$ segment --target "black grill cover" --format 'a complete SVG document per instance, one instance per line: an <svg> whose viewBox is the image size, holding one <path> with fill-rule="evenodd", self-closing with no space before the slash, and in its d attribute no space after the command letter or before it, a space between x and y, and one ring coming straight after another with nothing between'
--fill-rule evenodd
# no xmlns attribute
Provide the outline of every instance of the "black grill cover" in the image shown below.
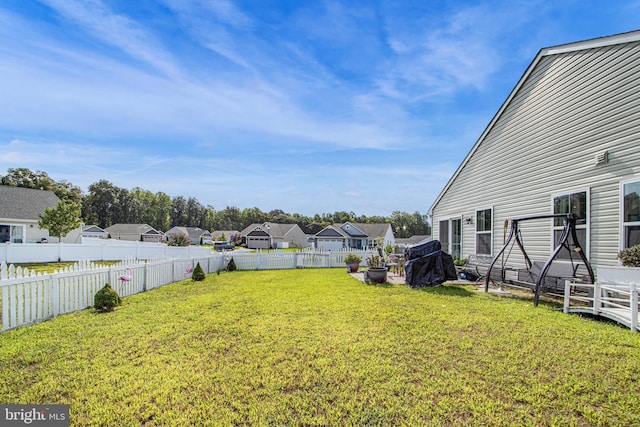
<svg viewBox="0 0 640 427"><path fill-rule="evenodd" d="M441 243L437 240L432 240L422 244L407 248L405 251L405 259L408 261L414 259L419 258L425 255L441 250Z"/></svg>
<svg viewBox="0 0 640 427"><path fill-rule="evenodd" d="M452 256L442 251L440 242L435 240L410 248L406 252L406 259L408 260L405 266L405 273L406 283L411 287L422 287L437 286L448 280L457 280L457 275Z"/></svg>

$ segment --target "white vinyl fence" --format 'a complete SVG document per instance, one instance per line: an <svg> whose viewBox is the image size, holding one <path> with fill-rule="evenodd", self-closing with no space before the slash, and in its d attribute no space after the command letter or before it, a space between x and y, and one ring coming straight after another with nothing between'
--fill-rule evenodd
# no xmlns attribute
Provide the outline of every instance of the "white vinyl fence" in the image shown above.
<svg viewBox="0 0 640 427"><path fill-rule="evenodd" d="M344 256L348 253L355 253L363 257L362 265L366 265L366 257L372 252L366 251L343 251L329 252L317 251L283 252L277 251L249 252L234 252L210 253L206 256L186 258L143 261L126 260L110 266L88 261L82 261L69 268L49 274L37 273L5 263L0 264L0 284L2 303L2 331L46 320L61 314L69 313L93 306L93 299L97 291L108 283L123 297L142 292L191 277L194 267L199 263L206 274L224 269L232 257L239 270L253 270L311 268L345 267Z"/></svg>
<svg viewBox="0 0 640 427"><path fill-rule="evenodd" d="M87 260L91 261L120 260L128 258L150 260L162 258L187 258L211 255L211 247L189 246L184 247L170 246L162 243L140 242L110 239L93 239L97 242L86 242L81 244L55 243L40 244L32 243L22 243L14 244L10 243L0 244L0 263L5 262L9 264L20 263L70 261L74 262Z"/></svg>

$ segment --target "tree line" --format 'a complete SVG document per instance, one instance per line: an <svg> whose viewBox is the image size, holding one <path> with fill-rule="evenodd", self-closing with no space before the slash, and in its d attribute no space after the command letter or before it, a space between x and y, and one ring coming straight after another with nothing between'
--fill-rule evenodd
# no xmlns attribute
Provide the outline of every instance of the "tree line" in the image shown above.
<svg viewBox="0 0 640 427"><path fill-rule="evenodd" d="M389 217L357 215L353 212L340 211L307 216L296 213L291 214L278 209L266 212L256 207L241 209L232 205L218 211L211 205L204 206L194 197L170 196L162 192L156 193L137 187L130 190L119 187L104 179L90 185L86 194L78 187L66 181L55 181L44 171L32 171L26 168L12 168L7 170L7 174L0 177L0 184L53 191L61 200L77 204L81 211L81 220L86 224L92 224L105 228L117 223L147 224L160 231L165 232L174 226L198 227L208 230L242 230L251 224L268 222L279 223L298 224L305 233L315 234L330 224L350 221L360 223L391 223L395 236L399 238L431 234L428 216L417 211L412 214L395 210Z"/></svg>

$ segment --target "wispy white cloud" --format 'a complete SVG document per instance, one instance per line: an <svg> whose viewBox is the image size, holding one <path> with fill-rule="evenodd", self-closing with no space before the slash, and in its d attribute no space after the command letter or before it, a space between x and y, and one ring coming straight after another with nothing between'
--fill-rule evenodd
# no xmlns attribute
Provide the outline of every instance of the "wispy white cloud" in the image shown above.
<svg viewBox="0 0 640 427"><path fill-rule="evenodd" d="M167 51L159 40L135 21L123 15L115 13L104 3L100 0L42 0L62 16L81 28L85 33L90 34L98 40L121 50L135 59L151 65L155 69L170 76L180 76L182 73L171 53Z"/></svg>
<svg viewBox="0 0 640 427"><path fill-rule="evenodd" d="M425 209L438 193L539 48L556 43L615 32L595 33L592 17L611 7L609 28L618 28L633 4L617 7L597 4L597 14L580 2L539 2L498 0L478 3L373 1L356 3L337 0L314 2L234 2L230 0L153 0L142 2L99 0L43 0L0 4L0 165L8 167L31 167L84 187L104 177L125 188L140 187L193 197L218 207L223 203L313 213L346 209L364 213ZM570 30L562 16L573 16L579 11L589 31Z"/></svg>
<svg viewBox="0 0 640 427"><path fill-rule="evenodd" d="M389 73L378 81L380 91L391 98L401 97L413 102L432 99L439 100L441 96L470 89L482 90L513 54L511 47L522 35L517 33L516 28L535 18L536 15L532 5L521 2L515 2L507 5L488 3L472 6L463 6L430 20L419 22L419 27L407 27L391 20L387 22L388 43L395 53L396 57ZM510 32L514 40L508 41Z"/></svg>
<svg viewBox="0 0 640 427"><path fill-rule="evenodd" d="M200 2L204 8L213 11L220 20L228 25L238 29L245 29L252 26L252 19L238 8L234 3L228 0L203 0Z"/></svg>

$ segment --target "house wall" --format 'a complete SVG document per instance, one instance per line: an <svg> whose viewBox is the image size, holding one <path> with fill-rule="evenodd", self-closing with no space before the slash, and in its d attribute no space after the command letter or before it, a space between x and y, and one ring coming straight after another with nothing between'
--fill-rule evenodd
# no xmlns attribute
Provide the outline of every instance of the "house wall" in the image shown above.
<svg viewBox="0 0 640 427"><path fill-rule="evenodd" d="M293 247L300 246L304 247L308 246L307 236L306 235L299 226L295 226L284 236L284 240L289 243L289 247Z"/></svg>
<svg viewBox="0 0 640 427"><path fill-rule="evenodd" d="M0 225L4 225L22 228L22 243L32 243L39 242L43 238L47 239L49 236L48 230L39 228L38 225L38 221L32 220L20 220L10 219L4 218L6 219L0 219Z"/></svg>
<svg viewBox="0 0 640 427"><path fill-rule="evenodd" d="M391 227L389 227L384 237L384 245L385 247L388 245L395 246L395 238L392 231Z"/></svg>
<svg viewBox="0 0 640 427"><path fill-rule="evenodd" d="M636 42L542 57L500 116L450 184L446 191L432 208L433 238L440 239L439 221L448 218L474 217L476 209L493 207L493 254L502 246L503 232L502 225L505 219L553 213L552 195L586 188L590 193L589 257L592 264L617 265L616 255L621 246L620 239L620 182L640 177L640 88L637 82L640 59L640 45ZM532 259L547 259L552 252L552 224L550 219L521 224L525 246ZM462 257L475 253L475 218L472 225L462 221ZM606 150L610 156L607 164L596 166L594 160L596 155ZM519 252L516 248L513 253L520 259Z"/></svg>
<svg viewBox="0 0 640 427"><path fill-rule="evenodd" d="M110 233L111 239L129 241L141 241L141 234L117 233Z"/></svg>

